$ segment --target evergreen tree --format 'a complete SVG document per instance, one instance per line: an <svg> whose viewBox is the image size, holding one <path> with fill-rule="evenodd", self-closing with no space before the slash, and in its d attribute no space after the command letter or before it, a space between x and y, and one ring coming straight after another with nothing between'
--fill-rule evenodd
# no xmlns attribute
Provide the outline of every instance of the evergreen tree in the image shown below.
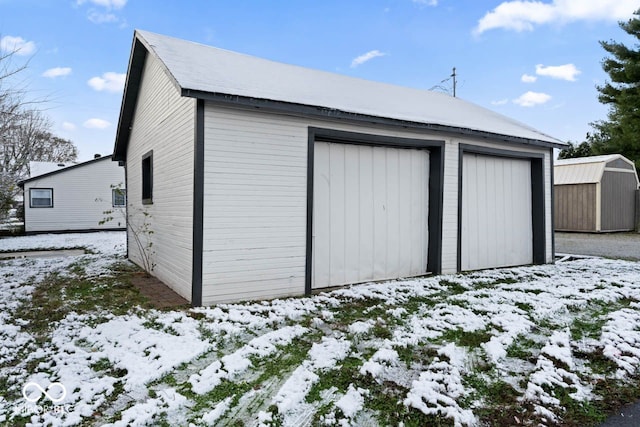
<svg viewBox="0 0 640 427"><path fill-rule="evenodd" d="M600 41L601 46L610 56L604 59L602 63L603 70L609 75L610 80L603 85L598 87L600 102L609 106L609 110L607 120L591 123L595 131L587 135L587 140L590 144L594 154L608 154L619 153L634 161L637 169L640 169L640 49L637 45L632 48L613 40L608 42ZM619 22L620 28L636 39L640 40L640 9L635 12L633 17L626 22Z"/></svg>
<svg viewBox="0 0 640 427"><path fill-rule="evenodd" d="M591 145L586 141L579 144L577 143L569 142L569 146L561 150L558 157L560 159L567 159L572 158L585 157L594 155Z"/></svg>

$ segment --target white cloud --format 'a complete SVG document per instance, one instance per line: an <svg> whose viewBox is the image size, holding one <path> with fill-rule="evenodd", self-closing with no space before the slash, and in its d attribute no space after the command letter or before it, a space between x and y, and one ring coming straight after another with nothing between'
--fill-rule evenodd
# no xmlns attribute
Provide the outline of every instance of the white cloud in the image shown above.
<svg viewBox="0 0 640 427"><path fill-rule="evenodd" d="M526 74L523 74L521 78L521 81L525 83L533 83L537 81L537 77L535 76L530 75Z"/></svg>
<svg viewBox="0 0 640 427"><path fill-rule="evenodd" d="M353 59L351 64L351 68L354 68L376 57L379 57L387 55L377 50L372 50Z"/></svg>
<svg viewBox="0 0 640 427"><path fill-rule="evenodd" d="M497 106L499 106L507 104L510 101L507 99L500 99L502 100L492 101L491 100L491 104Z"/></svg>
<svg viewBox="0 0 640 427"><path fill-rule="evenodd" d="M437 6L438 4L438 0L412 0L413 2L418 4L432 6Z"/></svg>
<svg viewBox="0 0 640 427"><path fill-rule="evenodd" d="M550 77L556 79L571 81L575 81L577 75L581 74L581 71L576 68L574 64L568 64L557 66L545 66L539 63L536 67L536 73L537 75Z"/></svg>
<svg viewBox="0 0 640 427"><path fill-rule="evenodd" d="M88 81L88 85L92 87L94 90L98 91L119 92L123 90L125 82L126 76L127 75L119 73L111 72L106 72L100 77L93 77Z"/></svg>
<svg viewBox="0 0 640 427"><path fill-rule="evenodd" d="M0 39L0 50L11 53L11 52L15 52L16 55L23 56L30 55L35 51L36 47L34 41L27 41L20 37L9 36L5 36Z"/></svg>
<svg viewBox="0 0 640 427"><path fill-rule="evenodd" d="M552 97L545 93L536 92L528 91L516 99L513 100L514 103L523 107L532 107L536 105L540 105L545 103L549 101Z"/></svg>
<svg viewBox="0 0 640 427"><path fill-rule="evenodd" d="M88 0L91 3L98 6L104 7L108 9L119 9L123 8L126 4L128 0ZM77 5L81 5L87 2L87 0L81 0L77 0Z"/></svg>
<svg viewBox="0 0 640 427"><path fill-rule="evenodd" d="M63 122L62 124L62 128L67 131L73 131L77 128L75 124L70 122Z"/></svg>
<svg viewBox="0 0 640 427"><path fill-rule="evenodd" d="M482 17L474 30L474 34L480 34L488 30L500 28L517 31L532 31L538 25L553 23L565 23L579 20L602 21L618 21L628 19L638 7L637 0L553 0L549 3L540 1L520 0L505 1Z"/></svg>
<svg viewBox="0 0 640 427"><path fill-rule="evenodd" d="M108 13L101 13L94 11L90 11L87 16L90 21L96 24L109 23L118 22L118 18L114 14Z"/></svg>
<svg viewBox="0 0 640 427"><path fill-rule="evenodd" d="M112 125L111 124L111 123L105 120L97 118L91 118L83 123L83 126L90 129L105 129Z"/></svg>
<svg viewBox="0 0 640 427"><path fill-rule="evenodd" d="M70 75L72 71L73 70L69 67L56 67L46 70L42 75L43 77L52 78L53 78Z"/></svg>

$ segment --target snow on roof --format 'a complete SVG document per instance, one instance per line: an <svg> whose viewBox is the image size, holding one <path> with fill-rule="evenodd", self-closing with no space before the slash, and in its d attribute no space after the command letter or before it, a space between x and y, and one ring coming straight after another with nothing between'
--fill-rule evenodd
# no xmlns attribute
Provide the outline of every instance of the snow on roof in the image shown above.
<svg viewBox="0 0 640 427"><path fill-rule="evenodd" d="M609 155L602 155L568 159L556 160L554 164L554 185L577 184L586 184L597 183L601 181L605 168L609 162L620 159L633 166L633 162L619 154L613 154ZM634 174L636 169L633 169Z"/></svg>
<svg viewBox="0 0 640 427"><path fill-rule="evenodd" d="M29 167L30 173L29 177L35 177L41 175L60 169L76 164L75 162L51 162L33 161L29 161Z"/></svg>
<svg viewBox="0 0 640 427"><path fill-rule="evenodd" d="M410 122L464 129L538 141L549 144L564 145L561 141L517 121L466 101L441 93L364 80L347 76L280 63L145 31L136 30L135 36L160 59L185 95L194 96L187 91L236 96L324 108L343 112Z"/></svg>
<svg viewBox="0 0 640 427"><path fill-rule="evenodd" d="M63 163L45 162L30 162L30 167L35 163L41 163L45 165L36 165L36 170L40 172L38 174L34 174L32 168L30 177L23 180L17 184L22 185L25 183L37 178L43 178L46 176L54 175L67 170L85 166L91 164L95 162L104 160L108 159L112 159L112 155L105 155L107 156L96 157L90 160L78 163L70 162ZM46 171L47 166L51 166L52 165L56 165L56 167Z"/></svg>
<svg viewBox="0 0 640 427"><path fill-rule="evenodd" d="M559 166L573 164L600 163L606 163L618 159L622 159L630 163L632 163L623 156L619 154L611 154L607 155L593 156L566 159L556 160L554 165Z"/></svg>

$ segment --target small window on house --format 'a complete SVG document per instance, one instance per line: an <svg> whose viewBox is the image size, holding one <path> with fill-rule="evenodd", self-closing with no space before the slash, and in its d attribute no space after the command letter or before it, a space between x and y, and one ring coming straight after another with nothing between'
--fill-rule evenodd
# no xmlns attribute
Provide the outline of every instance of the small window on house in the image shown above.
<svg viewBox="0 0 640 427"><path fill-rule="evenodd" d="M152 151L143 156L142 161L142 204L153 204L153 153Z"/></svg>
<svg viewBox="0 0 640 427"><path fill-rule="evenodd" d="M30 208L53 208L53 188L41 188L43 189L31 188L30 191Z"/></svg>
<svg viewBox="0 0 640 427"><path fill-rule="evenodd" d="M118 188L114 188L113 190L112 188L112 201L113 207L124 207L126 204L126 190Z"/></svg>

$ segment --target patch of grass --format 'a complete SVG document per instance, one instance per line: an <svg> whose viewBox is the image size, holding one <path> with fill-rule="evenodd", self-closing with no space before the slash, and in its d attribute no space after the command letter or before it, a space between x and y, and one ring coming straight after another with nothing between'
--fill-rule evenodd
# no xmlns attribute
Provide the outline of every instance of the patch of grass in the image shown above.
<svg viewBox="0 0 640 427"><path fill-rule="evenodd" d="M364 321L382 316L385 316L385 312L388 307L384 305L384 300L372 298L365 298L365 299L346 301L334 312L334 318L331 322L336 326L342 330L351 324L357 321Z"/></svg>
<svg viewBox="0 0 640 427"><path fill-rule="evenodd" d="M82 275L63 276L57 273L51 273L40 282L35 284L31 299L16 310L14 316L28 321L27 330L36 336L45 334L54 327L56 323L72 312L80 314L101 313L108 313L116 315L126 314L136 306L149 307L148 299L140 294L138 290L130 284L128 275L122 273L113 277L105 276L87 278ZM117 264L114 269L118 269Z"/></svg>
<svg viewBox="0 0 640 427"><path fill-rule="evenodd" d="M519 393L509 384L501 379L497 371L493 370L482 375L478 374L471 374L463 376L463 381L464 385L472 390L470 394L463 399L461 406L469 408L475 405L474 412L480 420L482 425L498 426L517 425L516 419L522 420L531 419L532 408L522 405L518 400Z"/></svg>
<svg viewBox="0 0 640 427"><path fill-rule="evenodd" d="M606 322L604 319L593 316L582 318L575 318L570 327L571 336L573 340L580 340L584 338L589 338L598 339L601 335L602 331L602 327Z"/></svg>
<svg viewBox="0 0 640 427"><path fill-rule="evenodd" d="M531 304L527 303L519 302L515 302L515 304L514 305L521 310L527 312L527 313L533 310L534 307Z"/></svg>
<svg viewBox="0 0 640 427"><path fill-rule="evenodd" d="M436 348L426 345L408 346L394 346L393 348L398 354L400 360L405 363L407 367L411 367L414 363L423 366L427 366L432 362L434 358L438 356Z"/></svg>
<svg viewBox="0 0 640 427"><path fill-rule="evenodd" d="M407 300L402 306L409 314L421 312L432 308L440 302L441 302L441 296L421 296L419 297L412 297Z"/></svg>
<svg viewBox="0 0 640 427"><path fill-rule="evenodd" d="M464 347L477 348L482 344L489 341L492 335L488 330L466 331L460 329L446 330L441 337L441 341L447 341L456 343L456 345Z"/></svg>
<svg viewBox="0 0 640 427"><path fill-rule="evenodd" d="M537 352L542 348L542 343L537 342L531 339L524 335L518 335L514 340L511 345L507 346L506 353L507 357L510 357L524 360L528 360L535 362Z"/></svg>
<svg viewBox="0 0 640 427"><path fill-rule="evenodd" d="M321 400L321 391L336 387L342 393L346 392L349 385L356 381L360 383L368 382L365 377L361 375L359 371L362 364L362 359L354 357L348 357L340 362L340 368L328 371L321 374L319 379L311 388L306 397L306 401L310 403Z"/></svg>
<svg viewBox="0 0 640 427"><path fill-rule="evenodd" d="M568 388L558 387L554 387L552 394L560 400L560 404L565 410L563 417L563 425L579 427L586 426L596 426L603 422L607 417L603 409L598 403L590 401L576 401L569 395L577 390L572 387Z"/></svg>
<svg viewBox="0 0 640 427"><path fill-rule="evenodd" d="M451 295L455 295L463 293L467 291L468 291L468 289L460 284L446 279L444 279L439 281L440 285L447 288L447 293Z"/></svg>

